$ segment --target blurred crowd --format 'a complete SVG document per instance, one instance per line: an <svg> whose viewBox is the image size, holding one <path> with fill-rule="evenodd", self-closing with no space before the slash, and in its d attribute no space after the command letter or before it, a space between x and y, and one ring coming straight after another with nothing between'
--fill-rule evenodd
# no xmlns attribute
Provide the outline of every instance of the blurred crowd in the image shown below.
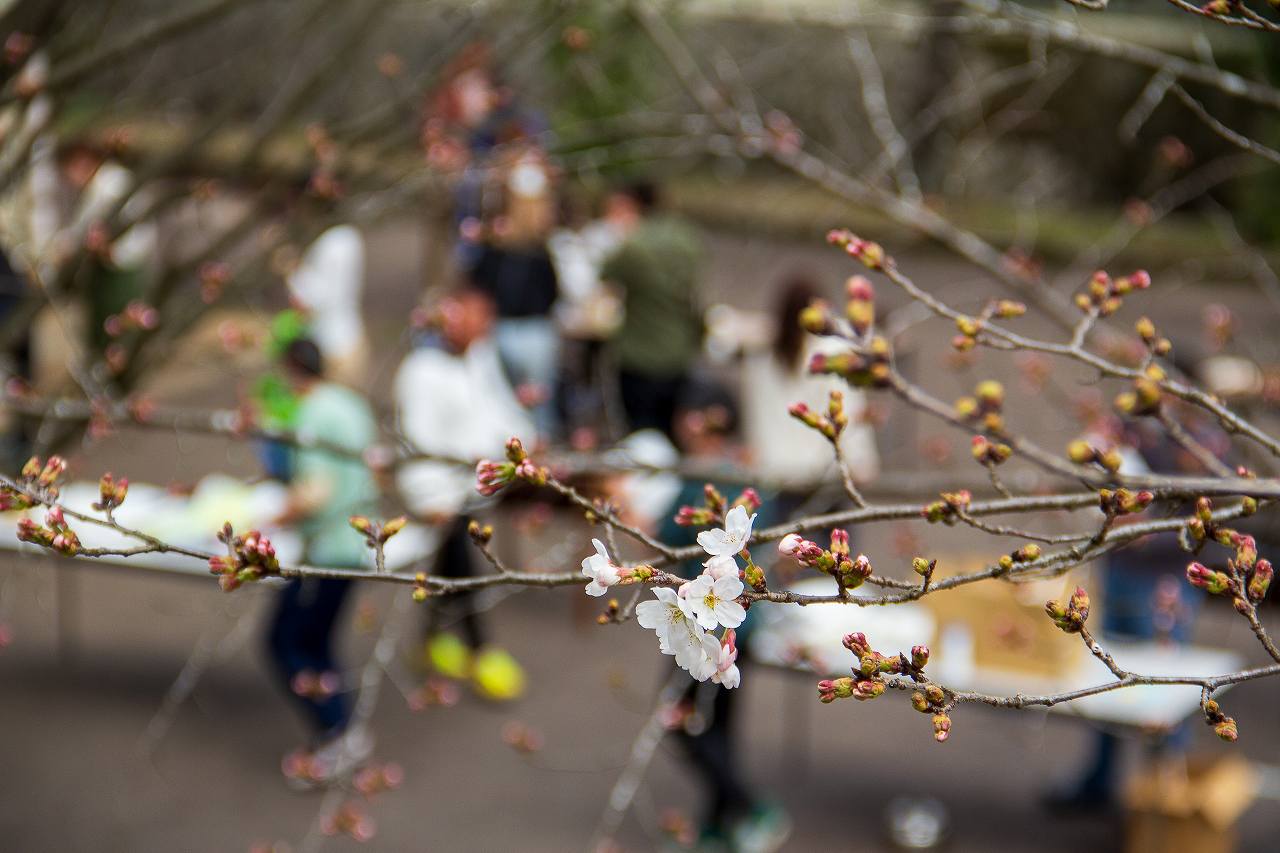
<svg viewBox="0 0 1280 853"><path fill-rule="evenodd" d="M529 447L593 452L623 474L596 477L586 486L617 505L626 520L672 544L690 544L696 531L673 522L679 506L701 503L708 471L748 471L762 492L761 525L828 508L842 494L830 444L787 413L790 403L824 406L830 390L842 389L850 425L838 439L853 482L873 482L881 464L862 393L831 377L811 376L806 367L827 345L801 330L800 314L827 290L802 272L773 283L768 327L713 359L708 356L704 244L695 226L665 206L659 186L640 173L622 174L588 194L568 185L549 151L547 122L498 76L485 49L466 50L425 104L421 143L430 162L452 178L447 258L439 258L414 323L405 323L411 344L391 384L394 432L402 448L421 457L397 470L395 487L414 519L441 531L432 574L462 578L476 573L479 556L467 529L491 511L495 501L476 492L474 470L456 461L500 456L512 435ZM368 559L363 538L347 526L348 517L379 514L379 483L358 457L379 442L379 424L367 395L372 346L362 313L367 242L355 222L325 228L287 272L289 306L271 324L271 369L256 382L251 400L259 424L297 437L261 444L262 472L289 486L289 509L277 520L302 530L309 565L359 570ZM311 739L285 761L286 774L301 787L322 785L362 762L372 751L371 733L352 723L351 702L338 684L333 640L352 583L341 579L292 580L278 597L266 648L284 686L307 718ZM787 816L741 777L730 743L735 691L691 681L681 689L671 724L707 794L699 849L771 850L787 836ZM155 228L144 217L93 259L85 305L38 317L14 361L37 387L66 369L68 348L120 359L112 326L157 322L141 300L145 267L159 249ZM31 242L53 248L110 211L124 196L129 172L98 149L78 144L42 149L32 176ZM525 687L519 660L489 638L471 595L460 594L432 607L421 645L422 664L446 678L471 680L481 694L498 701L517 698ZM1117 554L1107 575L1108 634L1185 639L1194 612L1172 561L1150 545ZM1125 471L1198 470L1161 436L1100 418L1097 446L1126 446ZM1084 807L1113 799L1116 738L1102 734L1093 760L1073 786L1052 796L1055 804ZM0 256L0 313L7 313L29 281ZM1202 444L1224 454L1227 443L1206 423L1194 423ZM752 617L737 632L740 655L750 659ZM736 481L717 484L725 494L741 491ZM349 449L351 457L327 453L321 445ZM127 204L144 209L148 200L134 195Z"/></svg>

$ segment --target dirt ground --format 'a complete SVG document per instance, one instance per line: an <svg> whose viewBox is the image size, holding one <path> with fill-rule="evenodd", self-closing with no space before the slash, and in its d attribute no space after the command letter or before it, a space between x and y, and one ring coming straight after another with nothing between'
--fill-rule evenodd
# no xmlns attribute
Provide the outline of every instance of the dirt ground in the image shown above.
<svg viewBox="0 0 1280 853"><path fill-rule="evenodd" d="M300 722L268 679L261 654L260 617L272 591L252 588L227 597L210 581L51 561L0 556L0 617L13 639L0 653L0 851L237 851L257 842L288 841L296 851L316 819L322 796L287 791L278 761L303 735ZM486 616L491 632L520 658L531 676L528 696L513 705L491 705L465 691L458 706L411 711L403 694L417 684L404 651L382 689L374 720L380 757L403 765L406 782L368 805L379 832L363 849L395 851L570 851L586 849L665 670L648 634L633 624L600 628L582 595L527 590L500 601ZM757 791L785 807L797 825L787 851L890 849L883 826L886 807L895 796L935 796L948 807L950 851L1120 851L1122 822L1118 817L1058 818L1040 809L1039 796L1083 761L1091 742L1088 724L1043 713L970 708L956 713L952 740L940 747L929 738L928 722L896 700L819 705L809 676L750 666L744 670L740 738L742 762ZM77 467L113 468L141 480L191 479L207 471L251 472L253 453L215 438L121 433L72 461ZM836 287L848 269L828 252L721 235L714 242L711 296L755 308L768 302L764 283L796 265L817 270ZM373 234L368 319L376 341L396 341L422 267L407 225ZM661 849L657 817L669 810L696 813L699 798L673 743L663 744L618 838L625 850ZM1240 686L1226 695L1242 734L1237 748L1263 764L1280 764L1279 685L1265 681ZM347 634L345 656L353 668L366 658L373 639L369 626L390 612L389 590L362 589ZM180 399L225 403L234 398L235 382L220 364L197 360L183 366ZM1227 608L1206 608L1196 630L1202 640L1256 654L1245 627ZM1239 850L1272 850L1280 814L1274 800L1261 800L1241 819ZM167 693L195 648L216 648L189 698L172 713L159 713ZM929 427L885 431L887 470L919 468L918 447ZM1157 307L1161 324L1194 326L1203 295L1177 289ZM927 255L919 263L926 283L964 291L973 273ZM504 743L501 730L514 720L539 732L542 750L525 756ZM926 341L917 360L924 380L943 388L974 381L935 376L936 347ZM875 530L860 540L872 556L889 551L891 530ZM1212 753L1228 750L1197 722L1194 748ZM523 542L521 556L535 564L550 539ZM555 526L550 537L585 537L582 527ZM326 840L324 850L357 849L354 841ZM1042 424L1060 420L1049 407L1039 407ZM394 348L387 344L380 355L394 367ZM1234 291L1213 297L1250 304ZM1136 742L1126 750L1130 763L1141 758Z"/></svg>

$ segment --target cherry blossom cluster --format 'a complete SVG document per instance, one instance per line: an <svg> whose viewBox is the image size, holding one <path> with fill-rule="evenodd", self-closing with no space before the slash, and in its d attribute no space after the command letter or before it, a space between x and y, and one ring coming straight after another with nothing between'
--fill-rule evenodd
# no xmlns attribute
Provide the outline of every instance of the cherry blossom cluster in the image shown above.
<svg viewBox="0 0 1280 853"><path fill-rule="evenodd" d="M742 507L748 512L754 513L761 505L762 501L757 491L753 488L745 488L731 503L712 483L707 483L704 487L705 502L700 506L684 505L679 508L674 519L676 524L683 526L704 526L723 524L726 512L735 507Z"/></svg>
<svg viewBox="0 0 1280 853"><path fill-rule="evenodd" d="M1188 581L1194 586L1214 595L1230 594L1236 610L1246 615L1252 613L1256 604L1265 598L1274 575L1274 570L1270 561L1258 556L1256 541L1253 537L1213 523L1211 501L1202 497L1197 501L1196 514L1188 523L1190 534L1198 549L1210 539L1225 547L1234 549L1234 556L1226 561L1225 571L1211 569L1199 562L1190 563L1186 571Z"/></svg>
<svg viewBox="0 0 1280 853"><path fill-rule="evenodd" d="M1154 499L1154 494L1149 490L1142 490L1134 492L1122 487L1114 490L1104 488L1099 490L1099 507L1108 518L1124 515L1140 513L1146 509Z"/></svg>
<svg viewBox="0 0 1280 853"><path fill-rule="evenodd" d="M1142 316L1135 323L1134 329L1153 356L1166 356L1172 351L1172 343L1168 338L1160 335L1154 323L1149 317Z"/></svg>
<svg viewBox="0 0 1280 853"><path fill-rule="evenodd" d="M816 430L829 440L835 442L850 422L844 408L844 397L842 391L832 390L829 394L828 408L825 414L813 411L803 402L792 403L788 409L790 415L812 429Z"/></svg>
<svg viewBox="0 0 1280 853"><path fill-rule="evenodd" d="M366 842L372 839L376 833L376 824L359 802L352 800L344 803L332 814L324 816L321 820L321 831L327 836L346 835L359 842Z"/></svg>
<svg viewBox="0 0 1280 853"><path fill-rule="evenodd" d="M1014 451L1008 444L991 440L982 435L974 435L971 440L971 454L976 462L985 465L998 465L1008 460Z"/></svg>
<svg viewBox="0 0 1280 853"><path fill-rule="evenodd" d="M548 468L538 466L530 459L519 439L514 437L508 440L506 447L506 458L503 462L483 459L478 462L476 469L476 490L484 496L492 496L516 480L522 480L536 486L546 485L549 478Z"/></svg>
<svg viewBox="0 0 1280 853"><path fill-rule="evenodd" d="M1081 633L1089 616L1090 608L1090 600L1086 591L1078 586L1065 605L1055 599L1045 603L1045 611L1059 629L1069 634Z"/></svg>
<svg viewBox="0 0 1280 853"><path fill-rule="evenodd" d="M57 482L66 469L66 462L62 457L54 455L42 463L39 457L31 457L25 464L18 478L18 484L22 489L15 489L8 486L0 486L0 512L28 509L40 503L24 491L28 491L50 499L56 498L58 494Z"/></svg>
<svg viewBox="0 0 1280 853"><path fill-rule="evenodd" d="M1003 432L1004 424L1002 413L1005 397L1005 389L1000 382L993 380L984 380L976 384L973 395L959 398L954 405L954 410L957 417L965 422L973 424L988 433L998 434Z"/></svg>
<svg viewBox="0 0 1280 853"><path fill-rule="evenodd" d="M1223 714L1217 701L1210 699L1203 702L1203 709L1207 723L1218 737L1227 742L1234 742L1238 739L1239 733L1236 721L1231 717Z"/></svg>
<svg viewBox="0 0 1280 853"><path fill-rule="evenodd" d="M979 335L986 326L987 322L993 318L1002 319L1012 319L1026 314L1026 307L1023 303L1008 299L990 301L981 314L976 317L961 315L954 318L958 334L951 341L952 347L959 352L967 352L977 345Z"/></svg>
<svg viewBox="0 0 1280 853"><path fill-rule="evenodd" d="M915 709L932 715L936 741L942 743L949 737L951 722L946 713L947 699L945 690L928 682L923 671L930 658L930 649L923 645L914 645L909 655L903 653L893 656L887 656L873 649L864 633L857 632L844 635L843 646L856 656L858 663L852 670L852 676L820 680L817 685L820 702L829 704L837 699L853 698L860 701L875 699L884 693L888 686L885 675L903 676L921 685L923 690L912 693L912 704Z"/></svg>
<svg viewBox="0 0 1280 853"><path fill-rule="evenodd" d="M960 514L964 513L972 502L972 493L966 489L962 489L955 492L944 492L940 494L940 500L929 503L921 511L921 515L930 523L942 522L948 525L954 525Z"/></svg>
<svg viewBox="0 0 1280 853"><path fill-rule="evenodd" d="M711 681L731 690L740 684L735 629L745 620L747 610L737 599L746 591L736 557L744 553L756 516L748 513L745 506L736 505L726 513L723 526L699 532L697 541L707 555L703 571L695 578L674 589L664 586L653 587L654 598L640 603L635 608L637 623L656 632L661 653L673 656L677 664L699 681ZM583 569L588 575L588 562L593 560L608 561L600 542L595 542L598 554L584 562ZM713 632L721 627L725 629L718 638ZM598 572L593 578L593 584L600 584ZM588 594L601 594L593 591L592 585L588 585Z"/></svg>
<svg viewBox="0 0 1280 853"><path fill-rule="evenodd" d="M1165 371L1159 365L1151 364L1144 369L1144 373L1133 380L1130 389L1120 392L1114 399L1115 408L1122 414L1132 416L1154 415L1159 412L1163 396L1159 383L1166 378Z"/></svg>
<svg viewBox="0 0 1280 853"><path fill-rule="evenodd" d="M406 526L408 517L400 516L382 523L374 522L363 516L351 516L348 521L350 526L365 537L367 544L371 547L378 547L384 544Z"/></svg>
<svg viewBox="0 0 1280 853"><path fill-rule="evenodd" d="M881 336L874 336L862 352L851 350L834 354L815 353L811 358L808 367L809 373L816 375L829 375L841 377L855 387L863 388L870 387L881 388L889 386L891 373L890 362L891 350L888 340ZM817 331L810 325L805 328L817 334L832 334L833 330Z"/></svg>
<svg viewBox="0 0 1280 853"><path fill-rule="evenodd" d="M1114 313L1123 305L1123 297L1136 290L1145 290L1151 286L1151 276L1144 270L1138 270L1127 276L1112 277L1104 271L1098 270L1090 278L1085 291L1077 294L1074 299L1076 305L1082 312L1106 317Z"/></svg>
<svg viewBox="0 0 1280 853"><path fill-rule="evenodd" d="M243 536L233 534L232 526L228 523L218 532L218 539L228 548L227 556L214 556L209 558L210 573L219 576L219 584L223 591L230 592L240 587L243 583L256 581L266 576L279 573L280 567L274 547L267 538L257 530L251 530Z"/></svg>
<svg viewBox="0 0 1280 853"><path fill-rule="evenodd" d="M864 553L851 558L848 531L837 528L831 531L830 548L824 549L818 544L793 533L786 536L779 542L778 551L781 556L791 558L800 564L814 568L833 577L842 591L859 587L872 573L872 565Z"/></svg>
<svg viewBox="0 0 1280 853"><path fill-rule="evenodd" d="M106 472L99 480L99 501L91 505L95 510L108 512L122 505L127 496L129 484L129 480L123 476L117 480L112 473Z"/></svg>
<svg viewBox="0 0 1280 853"><path fill-rule="evenodd" d="M75 556L80 550L80 542L76 534L67 524L62 508L58 506L52 506L46 512L44 525L39 524L30 518L19 519L17 530L17 538L21 541L33 543L51 549L67 556Z"/></svg>
<svg viewBox="0 0 1280 853"><path fill-rule="evenodd" d="M1119 471L1123 461L1119 448L1113 447L1101 451L1084 439L1077 439L1067 445L1067 455L1075 464L1082 465L1096 464L1109 473L1115 473Z"/></svg>

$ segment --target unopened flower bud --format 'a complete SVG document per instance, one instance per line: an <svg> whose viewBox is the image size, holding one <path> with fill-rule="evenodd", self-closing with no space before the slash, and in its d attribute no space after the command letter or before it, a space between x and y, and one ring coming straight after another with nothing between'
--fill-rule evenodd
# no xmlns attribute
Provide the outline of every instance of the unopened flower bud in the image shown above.
<svg viewBox="0 0 1280 853"><path fill-rule="evenodd" d="M849 536L847 531L839 528L831 530L831 544L830 549L833 554L842 555L847 555L850 553L849 544Z"/></svg>
<svg viewBox="0 0 1280 853"><path fill-rule="evenodd" d="M1086 440L1076 440L1069 443L1067 447L1067 453L1072 462L1083 465L1094 461L1096 457L1096 453Z"/></svg>
<svg viewBox="0 0 1280 853"><path fill-rule="evenodd" d="M516 465L510 462L500 462L484 459L477 462L476 473L476 489L482 495L491 497L512 481L515 477Z"/></svg>
<svg viewBox="0 0 1280 853"><path fill-rule="evenodd" d="M1224 717L1213 725L1214 733L1223 740L1229 742L1235 742L1238 738L1238 727L1235 720L1230 717Z"/></svg>
<svg viewBox="0 0 1280 853"><path fill-rule="evenodd" d="M371 521L367 517L361 516L351 516L348 520L350 526L358 532L365 535L371 535L373 526Z"/></svg>
<svg viewBox="0 0 1280 853"><path fill-rule="evenodd" d="M917 669L921 669L927 665L930 655L930 651L928 647L924 645L915 645L911 651L911 665Z"/></svg>
<svg viewBox="0 0 1280 853"><path fill-rule="evenodd" d="M838 698L849 698L853 693L853 679L848 676L836 679L825 679L818 682L819 700L824 703L829 703Z"/></svg>
<svg viewBox="0 0 1280 853"><path fill-rule="evenodd" d="M507 460L514 464L518 464L526 459L527 455L519 438L513 436L507 440L505 448Z"/></svg>
<svg viewBox="0 0 1280 853"><path fill-rule="evenodd" d="M929 710L929 704L924 694L917 691L912 693L911 698L912 707L916 710L922 713L927 713Z"/></svg>
<svg viewBox="0 0 1280 853"><path fill-rule="evenodd" d="M785 535L778 545L778 551L780 555L790 557L796 556L799 552L804 541L800 535L795 533Z"/></svg>
<svg viewBox="0 0 1280 853"><path fill-rule="evenodd" d="M871 650L865 634L858 632L845 635L842 640L844 647L856 655L861 657L869 653Z"/></svg>
<svg viewBox="0 0 1280 853"><path fill-rule="evenodd" d="M1027 309L1025 304L1013 300L1001 299L996 303L994 311L995 316L1002 319L1010 319L1019 317L1025 314Z"/></svg>
<svg viewBox="0 0 1280 853"><path fill-rule="evenodd" d="M998 410L1002 407L1004 400L1004 389L1002 384L993 380L985 380L975 385L975 396L985 410Z"/></svg>
<svg viewBox="0 0 1280 853"><path fill-rule="evenodd" d="M931 573L936 565L936 560L929 560L923 557L917 556L912 559L912 568L914 572L923 577Z"/></svg>
<svg viewBox="0 0 1280 853"><path fill-rule="evenodd" d="M1149 344L1155 340L1157 333L1156 327L1150 318L1143 316L1135 323L1135 331L1143 340Z"/></svg>
<svg viewBox="0 0 1280 853"><path fill-rule="evenodd" d="M1248 535L1236 534L1235 539L1236 554L1235 559L1238 566L1246 570L1252 569L1257 560L1257 548L1255 538Z"/></svg>
<svg viewBox="0 0 1280 853"><path fill-rule="evenodd" d="M935 684L929 684L925 689L925 695L931 705L939 705L943 703L946 697L943 689Z"/></svg>
<svg viewBox="0 0 1280 853"><path fill-rule="evenodd" d="M954 405L955 414L962 420L969 420L978 414L978 401L973 397L966 396L958 399Z"/></svg>
<svg viewBox="0 0 1280 853"><path fill-rule="evenodd" d="M828 306L824 300L814 300L799 313L799 324L805 331L818 335L829 334L832 330Z"/></svg>
<svg viewBox="0 0 1280 853"><path fill-rule="evenodd" d="M932 721L934 732L934 738L939 743L945 742L949 737L951 726L951 720L947 714L940 712L933 716Z"/></svg>
<svg viewBox="0 0 1280 853"><path fill-rule="evenodd" d="M1202 496L1196 500L1195 507L1196 517L1206 524L1212 522L1213 505L1209 498Z"/></svg>
<svg viewBox="0 0 1280 853"><path fill-rule="evenodd" d="M1230 586L1230 578L1224 573L1212 570L1197 562L1191 562L1186 571L1187 579L1192 585L1202 589L1211 594L1221 594L1227 591Z"/></svg>
<svg viewBox="0 0 1280 853"><path fill-rule="evenodd" d="M957 329L961 335L970 338L976 337L982 328L982 322L974 318L962 315L956 318L955 322Z"/></svg>
<svg viewBox="0 0 1280 853"><path fill-rule="evenodd" d="M1030 562L1039 559L1042 554L1042 549L1038 544L1030 543L1014 551L1011 556L1014 561L1019 563Z"/></svg>
<svg viewBox="0 0 1280 853"><path fill-rule="evenodd" d="M1265 598L1273 577L1273 566L1266 558L1257 560L1247 586L1247 593L1250 600L1254 602L1259 602Z"/></svg>
<svg viewBox="0 0 1280 853"><path fill-rule="evenodd" d="M866 678L855 681L852 697L859 701L866 701L877 698L885 692L886 686L884 682L877 678Z"/></svg>
<svg viewBox="0 0 1280 853"><path fill-rule="evenodd" d="M404 516L399 516L384 523L381 529L380 537L381 541L385 542L394 536L406 526L408 519Z"/></svg>
<svg viewBox="0 0 1280 853"><path fill-rule="evenodd" d="M491 525L483 525L479 522L473 519L468 524L467 532L470 538L478 544L482 545L486 544L492 539L493 529Z"/></svg>

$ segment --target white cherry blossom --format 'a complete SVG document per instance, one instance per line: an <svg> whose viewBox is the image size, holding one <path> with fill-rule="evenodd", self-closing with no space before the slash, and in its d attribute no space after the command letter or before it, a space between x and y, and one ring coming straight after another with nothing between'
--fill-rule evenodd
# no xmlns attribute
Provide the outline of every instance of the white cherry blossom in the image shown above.
<svg viewBox="0 0 1280 853"><path fill-rule="evenodd" d="M596 553L584 559L581 564L583 575L591 579L585 588L586 593L591 596L599 597L605 594L610 586L621 582L620 567L612 562L603 544L597 539L593 539L592 543L595 549Z"/></svg>
<svg viewBox="0 0 1280 853"><path fill-rule="evenodd" d="M655 599L642 602L636 606L635 613L638 624L657 633L663 653L674 654L670 649L669 638L674 628L684 629L693 620L692 611L687 599L679 597L674 590L667 587L655 587L653 591Z"/></svg>
<svg viewBox="0 0 1280 853"><path fill-rule="evenodd" d="M712 578L717 579L731 576L738 577L739 567L735 557L731 555L724 556L713 556L704 562L705 573L709 574Z"/></svg>
<svg viewBox="0 0 1280 853"><path fill-rule="evenodd" d="M711 630L720 625L730 628L735 628L741 624L745 618L745 609L735 599L743 593L744 585L736 575L714 578L708 573L704 573L688 584L687 597L688 605L699 625L704 629Z"/></svg>
<svg viewBox="0 0 1280 853"><path fill-rule="evenodd" d="M734 556L742 550L750 537L756 514L749 515L743 506L735 506L726 514L724 529L712 529L698 533L697 542L712 557Z"/></svg>
<svg viewBox="0 0 1280 853"><path fill-rule="evenodd" d="M736 633L732 630L727 630L722 640L716 651L716 661L715 670L709 677L715 683L720 684L727 689L733 689L740 685L740 672L736 664L738 653L736 646Z"/></svg>

